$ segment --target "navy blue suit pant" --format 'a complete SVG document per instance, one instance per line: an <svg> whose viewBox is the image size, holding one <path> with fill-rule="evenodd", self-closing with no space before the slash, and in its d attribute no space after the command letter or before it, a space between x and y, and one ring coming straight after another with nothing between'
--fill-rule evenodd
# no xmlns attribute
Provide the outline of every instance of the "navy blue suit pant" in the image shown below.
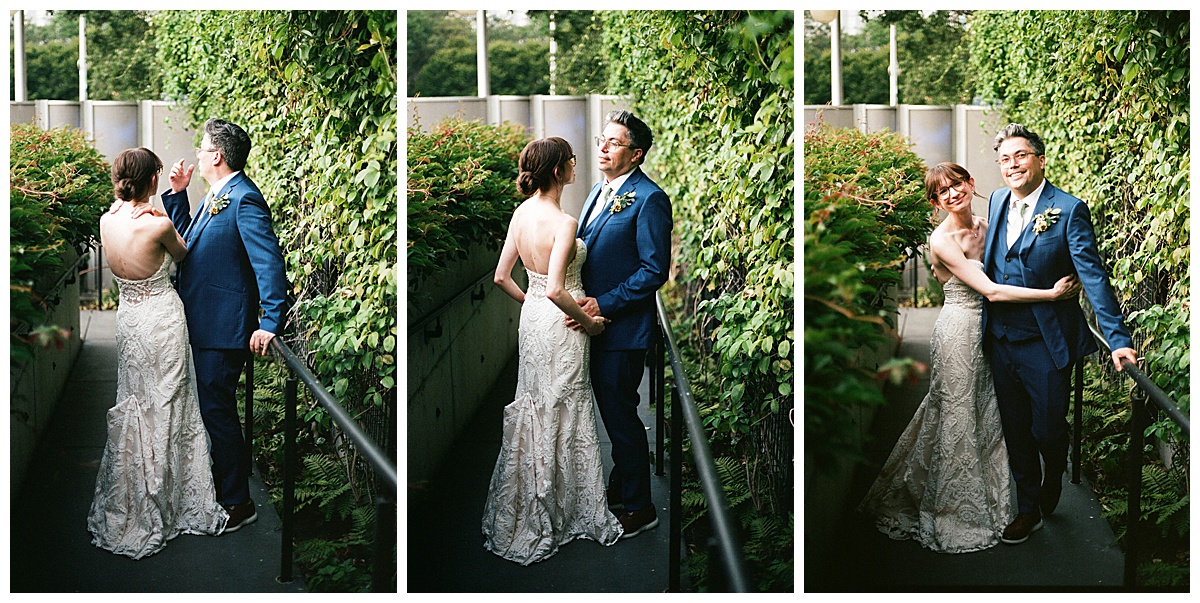
<svg viewBox="0 0 1200 603"><path fill-rule="evenodd" d="M639 398L638 389L644 374L646 350L625 350L607 351L593 348L591 352L590 369L593 388L600 414L612 442L612 456L615 466L610 476L608 487L619 491L626 511L640 510L651 507L649 446L645 427L638 415Z"/></svg>
<svg viewBox="0 0 1200 603"><path fill-rule="evenodd" d="M200 411L211 441L212 470L218 502L226 506L245 503L250 500L248 482L250 470L250 460L245 449L245 442L237 409L236 391L240 375L251 355L249 350L223 349L205 349L193 347L193 352Z"/></svg>

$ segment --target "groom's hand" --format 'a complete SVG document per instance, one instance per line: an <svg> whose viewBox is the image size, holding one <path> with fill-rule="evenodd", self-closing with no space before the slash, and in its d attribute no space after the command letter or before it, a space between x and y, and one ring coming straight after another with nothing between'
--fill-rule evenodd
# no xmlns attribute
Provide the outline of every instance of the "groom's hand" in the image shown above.
<svg viewBox="0 0 1200 603"><path fill-rule="evenodd" d="M169 175L169 181L173 192L178 193L187 188L190 183L191 178L195 168L194 164L189 166L185 171L184 166L184 159L180 159L177 163L173 165Z"/></svg>
<svg viewBox="0 0 1200 603"><path fill-rule="evenodd" d="M1127 348L1119 348L1112 351L1112 358L1117 371L1123 371L1122 359L1127 360L1136 367L1138 359L1134 350L1126 347Z"/></svg>
<svg viewBox="0 0 1200 603"><path fill-rule="evenodd" d="M600 309L594 297L584 297L577 301L585 313L592 317L600 316ZM573 319L568 316L564 319L564 325L573 330L582 332L586 329Z"/></svg>
<svg viewBox="0 0 1200 603"><path fill-rule="evenodd" d="M255 354L261 356L266 356L268 351L268 347L275 334L259 329L252 334L249 344L250 350Z"/></svg>

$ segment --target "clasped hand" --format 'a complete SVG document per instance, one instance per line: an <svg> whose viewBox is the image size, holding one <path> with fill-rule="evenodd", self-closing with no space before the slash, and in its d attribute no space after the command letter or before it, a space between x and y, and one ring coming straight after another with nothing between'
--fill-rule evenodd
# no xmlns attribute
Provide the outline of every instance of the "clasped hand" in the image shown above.
<svg viewBox="0 0 1200 603"><path fill-rule="evenodd" d="M600 309L594 297L585 297L577 300L582 310L589 316L595 319L592 328L587 328L569 316L565 316L564 325L573 330L584 332L591 336L597 335L603 332L610 320L600 315Z"/></svg>

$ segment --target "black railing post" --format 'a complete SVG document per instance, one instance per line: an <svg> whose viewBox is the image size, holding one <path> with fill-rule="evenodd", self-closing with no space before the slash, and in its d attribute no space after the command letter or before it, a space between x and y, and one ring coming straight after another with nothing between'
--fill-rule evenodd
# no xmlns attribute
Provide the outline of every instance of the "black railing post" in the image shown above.
<svg viewBox="0 0 1200 603"><path fill-rule="evenodd" d="M665 379L664 363L665 347L662 342L661 334L651 345L650 352L650 365L651 377L649 385L651 402L656 404L656 449L655 472L656 476L664 476L665 464L664 458L666 426L664 392L663 386Z"/></svg>
<svg viewBox="0 0 1200 603"><path fill-rule="evenodd" d="M297 456L296 434L297 378L289 375L285 382L284 448L284 477L282 506L281 567L280 582L292 582L294 514L294 502Z"/></svg>
<svg viewBox="0 0 1200 603"><path fill-rule="evenodd" d="M396 544L395 517L395 502L387 497L380 496L375 499L376 517L375 522L374 559L372 578L372 592L396 592L391 583L393 564L393 552Z"/></svg>
<svg viewBox="0 0 1200 603"><path fill-rule="evenodd" d="M681 554L682 546L681 533L682 507L681 503L682 481L682 461L683 415L680 405L680 393L676 384L671 389L671 427L670 431L671 449L670 501L669 522L670 526L669 551L669 581L668 592L680 592Z"/></svg>
<svg viewBox="0 0 1200 603"><path fill-rule="evenodd" d="M1126 587L1137 587L1137 571L1139 552L1140 518L1144 432L1148 422L1147 418L1146 399L1139 388L1131 396L1132 411L1130 420L1129 473L1126 540L1127 538L1124 573L1124 583Z"/></svg>
<svg viewBox="0 0 1200 603"><path fill-rule="evenodd" d="M1081 456L1083 389L1083 380L1084 360L1080 359L1075 363L1074 372L1075 379L1074 388L1074 408L1073 415L1074 421L1072 455L1072 473L1071 484L1081 484Z"/></svg>
<svg viewBox="0 0 1200 603"><path fill-rule="evenodd" d="M254 367L255 361L253 353L247 363L245 371L245 400L244 405L245 445L245 452L247 459L247 464L252 474L254 465L253 449L254 427L253 409L254 391Z"/></svg>

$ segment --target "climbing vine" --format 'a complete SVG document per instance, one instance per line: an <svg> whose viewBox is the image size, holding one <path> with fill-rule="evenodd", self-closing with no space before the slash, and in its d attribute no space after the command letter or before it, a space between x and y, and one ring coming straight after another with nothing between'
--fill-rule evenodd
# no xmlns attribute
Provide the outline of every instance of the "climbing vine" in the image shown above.
<svg viewBox="0 0 1200 603"><path fill-rule="evenodd" d="M160 11L153 16L165 96L186 106L190 127L200 129L206 119L217 116L245 127L254 144L246 170L269 202L285 256L287 274L295 301L289 317L293 332L289 342L331 392L383 446L396 446L389 438L396 398L398 235L396 11ZM302 415L320 442L331 433L330 418L321 408L313 406ZM371 504L370 487L355 491L360 504ZM361 466L349 466L347 479L356 483L356 472L370 472Z"/></svg>
<svg viewBox="0 0 1200 603"><path fill-rule="evenodd" d="M609 63L609 92L634 96L635 112L656 134L646 166L673 201L675 284L669 291L683 346L689 347L689 374L716 456L728 456L745 469L741 475L752 495L749 503L737 509L761 562L752 565L759 588L791 590L792 534L777 534L791 524L793 482L793 428L788 418L794 409L794 156L793 11L631 11L604 14ZM777 517L770 530L749 529L754 518L765 514Z"/></svg>

